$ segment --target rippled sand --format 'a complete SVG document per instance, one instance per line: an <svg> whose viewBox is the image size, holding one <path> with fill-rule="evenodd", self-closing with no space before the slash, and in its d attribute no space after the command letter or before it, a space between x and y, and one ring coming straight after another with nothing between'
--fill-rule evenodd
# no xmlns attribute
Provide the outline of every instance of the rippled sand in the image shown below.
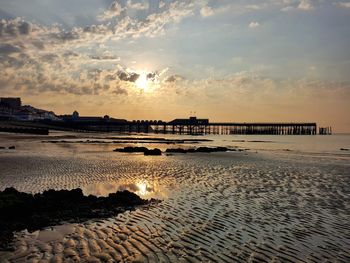
<svg viewBox="0 0 350 263"><path fill-rule="evenodd" d="M251 152L245 153L241 152L163 156L146 156L111 152L113 145L41 145L34 147L32 142L12 152L6 151L0 153L1 178L0 189L13 186L22 191L35 192L50 188L69 188L82 187L85 192L101 195L120 189L130 189L145 198L155 197L165 200L158 205L121 214L115 218L89 221L83 224L66 224L31 233L24 231L18 234L14 252L0 252L0 258L5 262L72 262L76 261L91 262L247 262L350 262L350 166L348 160L322 159L308 156L272 155Z"/></svg>

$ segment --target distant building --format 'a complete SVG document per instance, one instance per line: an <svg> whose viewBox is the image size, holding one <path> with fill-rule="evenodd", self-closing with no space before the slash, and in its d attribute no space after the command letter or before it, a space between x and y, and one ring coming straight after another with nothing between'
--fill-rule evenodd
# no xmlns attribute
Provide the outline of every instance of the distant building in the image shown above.
<svg viewBox="0 0 350 263"><path fill-rule="evenodd" d="M67 122L71 122L83 124L97 124L102 122L104 123L108 122L115 123L125 123L128 121L124 119L119 119L111 118L107 115L103 116L104 117L86 116L80 116L78 112L76 111L75 111L71 114L73 115L63 115L59 116L61 119Z"/></svg>
<svg viewBox="0 0 350 263"><path fill-rule="evenodd" d="M22 106L21 99L19 98L0 98L0 107L17 108L21 107Z"/></svg>
<svg viewBox="0 0 350 263"><path fill-rule="evenodd" d="M24 121L43 120L59 120L57 116L56 116L54 112L35 108L31 106L27 105L20 107L18 110L13 113L13 115L15 119Z"/></svg>
<svg viewBox="0 0 350 263"><path fill-rule="evenodd" d="M15 120L24 121L47 120L58 120L58 119L54 112L40 109L27 105L22 106L21 99L19 98L0 98L0 120Z"/></svg>

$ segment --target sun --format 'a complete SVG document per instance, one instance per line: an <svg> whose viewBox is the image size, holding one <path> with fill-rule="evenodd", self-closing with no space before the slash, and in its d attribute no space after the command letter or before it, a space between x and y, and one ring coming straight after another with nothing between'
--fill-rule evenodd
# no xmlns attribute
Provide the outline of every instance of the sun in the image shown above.
<svg viewBox="0 0 350 263"><path fill-rule="evenodd" d="M144 90L146 90L148 86L148 82L147 75L146 73L141 73L139 77L138 78L135 83L138 88Z"/></svg>

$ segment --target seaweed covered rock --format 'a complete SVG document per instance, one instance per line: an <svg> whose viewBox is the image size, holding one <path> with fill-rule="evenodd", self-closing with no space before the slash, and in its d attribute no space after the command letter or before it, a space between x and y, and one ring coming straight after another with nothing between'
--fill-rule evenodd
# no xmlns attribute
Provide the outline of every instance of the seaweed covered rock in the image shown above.
<svg viewBox="0 0 350 263"><path fill-rule="evenodd" d="M180 148L168 148L167 150L166 148L166 153L187 153L188 151L188 150Z"/></svg>
<svg viewBox="0 0 350 263"><path fill-rule="evenodd" d="M116 152L134 153L144 153L144 155L149 155L158 156L162 154L161 150L157 148L153 149L149 149L145 147L132 147L128 146L123 148L113 150Z"/></svg>
<svg viewBox="0 0 350 263"><path fill-rule="evenodd" d="M194 148L188 149L176 148L172 148L166 149L166 153L203 153L220 152L225 152L231 150L226 147L198 147L200 148L192 149Z"/></svg>
<svg viewBox="0 0 350 263"><path fill-rule="evenodd" d="M153 201L144 200L135 194L127 191L113 193L106 197L97 197L92 195L84 196L81 189L65 190L50 190L34 195L26 193L20 192L13 188L7 188L0 193L0 250L8 248L13 236L13 231L18 231L26 229L32 231L52 225L58 224L63 221L81 222L93 218L100 218L113 216L123 211L132 209L137 206L146 204Z"/></svg>
<svg viewBox="0 0 350 263"><path fill-rule="evenodd" d="M154 156L158 156L162 154L161 150L157 148L153 149L147 149L144 153L145 156L149 156L150 155Z"/></svg>
<svg viewBox="0 0 350 263"><path fill-rule="evenodd" d="M117 152L134 153L143 153L148 150L146 147L133 147L129 146L127 147L126 147L118 149L118 148L113 151Z"/></svg>
<svg viewBox="0 0 350 263"><path fill-rule="evenodd" d="M208 147L200 147L196 149L196 152L203 152L207 153L216 152L225 152L229 150L227 147L216 147L212 148Z"/></svg>

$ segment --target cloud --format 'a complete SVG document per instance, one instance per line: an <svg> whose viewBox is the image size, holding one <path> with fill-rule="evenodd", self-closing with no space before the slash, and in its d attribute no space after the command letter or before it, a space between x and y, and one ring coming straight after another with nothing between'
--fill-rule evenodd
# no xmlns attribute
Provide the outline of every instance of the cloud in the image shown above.
<svg viewBox="0 0 350 263"><path fill-rule="evenodd" d="M151 72L147 74L146 75L146 79L151 81L155 81L158 76L157 72Z"/></svg>
<svg viewBox="0 0 350 263"><path fill-rule="evenodd" d="M149 8L149 6L148 2L142 1L141 2L139 1L128 0L127 3L127 7L132 9L141 10L145 10Z"/></svg>
<svg viewBox="0 0 350 263"><path fill-rule="evenodd" d="M284 12L292 11L297 10L306 11L310 11L316 8L325 4L325 1L319 0L282 0L284 1L280 1L280 3L282 6L280 10Z"/></svg>
<svg viewBox="0 0 350 263"><path fill-rule="evenodd" d="M120 87L116 87L112 92L114 93L112 94L121 95L128 95L128 91L125 89Z"/></svg>
<svg viewBox="0 0 350 263"><path fill-rule="evenodd" d="M114 18L120 16L123 10L124 10L121 6L117 0L115 0L109 7L109 8L97 17L98 19L102 21Z"/></svg>
<svg viewBox="0 0 350 263"><path fill-rule="evenodd" d="M132 82L136 82L136 81L140 76L140 74L133 72L121 71L121 70L117 72L117 74L120 80L125 81Z"/></svg>
<svg viewBox="0 0 350 263"><path fill-rule="evenodd" d="M91 58L95 60L107 60L120 61L121 59L120 57L108 51L103 52L102 54L98 55L92 55Z"/></svg>
<svg viewBox="0 0 350 263"><path fill-rule="evenodd" d="M245 8L249 10L260 10L264 7L263 6L256 4L253 4L249 5L245 5Z"/></svg>
<svg viewBox="0 0 350 263"><path fill-rule="evenodd" d="M350 2L336 2L338 3L334 3L337 7L346 8L350 8Z"/></svg>
<svg viewBox="0 0 350 263"><path fill-rule="evenodd" d="M310 0L301 0L298 6L298 10L299 9L307 11L314 9L314 7L311 2Z"/></svg>
<svg viewBox="0 0 350 263"><path fill-rule="evenodd" d="M170 82L170 83L179 81L184 80L184 77L183 77L179 75L170 75L172 76L167 76L169 77L165 78L164 82Z"/></svg>
<svg viewBox="0 0 350 263"><path fill-rule="evenodd" d="M286 12L291 11L297 9L292 6L285 6L287 7L283 7L281 10L281 11Z"/></svg>
<svg viewBox="0 0 350 263"><path fill-rule="evenodd" d="M9 35L14 36L22 34L23 35L27 35L31 33L32 27L31 23L25 21L20 18L15 18L17 19L7 20L0 20L0 36L2 36Z"/></svg>
<svg viewBox="0 0 350 263"><path fill-rule="evenodd" d="M202 17L208 17L213 15L214 14L214 10L210 7L209 6L205 6L200 9L200 13Z"/></svg>
<svg viewBox="0 0 350 263"><path fill-rule="evenodd" d="M253 21L249 24L249 28L253 28L251 29L259 27L261 25L257 22Z"/></svg>
<svg viewBox="0 0 350 263"><path fill-rule="evenodd" d="M166 5L166 3L164 1L160 0L159 3L159 8L161 9L165 7Z"/></svg>
<svg viewBox="0 0 350 263"><path fill-rule="evenodd" d="M150 37L165 33L166 29L179 22L184 18L193 14L194 6L190 3L176 1L166 5L160 12L151 14L143 19L133 18L126 16L113 23L109 22L83 27L74 27L70 29L65 29L58 25L46 26L28 22L20 18L5 20L0 20L0 73L0 89L7 92L14 91L24 94L33 94L52 93L59 94L88 95L107 94L125 96L135 89L135 82L139 77L141 73L126 69L123 65L116 65L122 61L117 54L111 52L103 46L111 40L116 41L126 38L135 38L143 36ZM121 12L119 3L115 1L104 14L104 18L116 17ZM150 83L157 83L162 73L150 72L146 76Z"/></svg>

